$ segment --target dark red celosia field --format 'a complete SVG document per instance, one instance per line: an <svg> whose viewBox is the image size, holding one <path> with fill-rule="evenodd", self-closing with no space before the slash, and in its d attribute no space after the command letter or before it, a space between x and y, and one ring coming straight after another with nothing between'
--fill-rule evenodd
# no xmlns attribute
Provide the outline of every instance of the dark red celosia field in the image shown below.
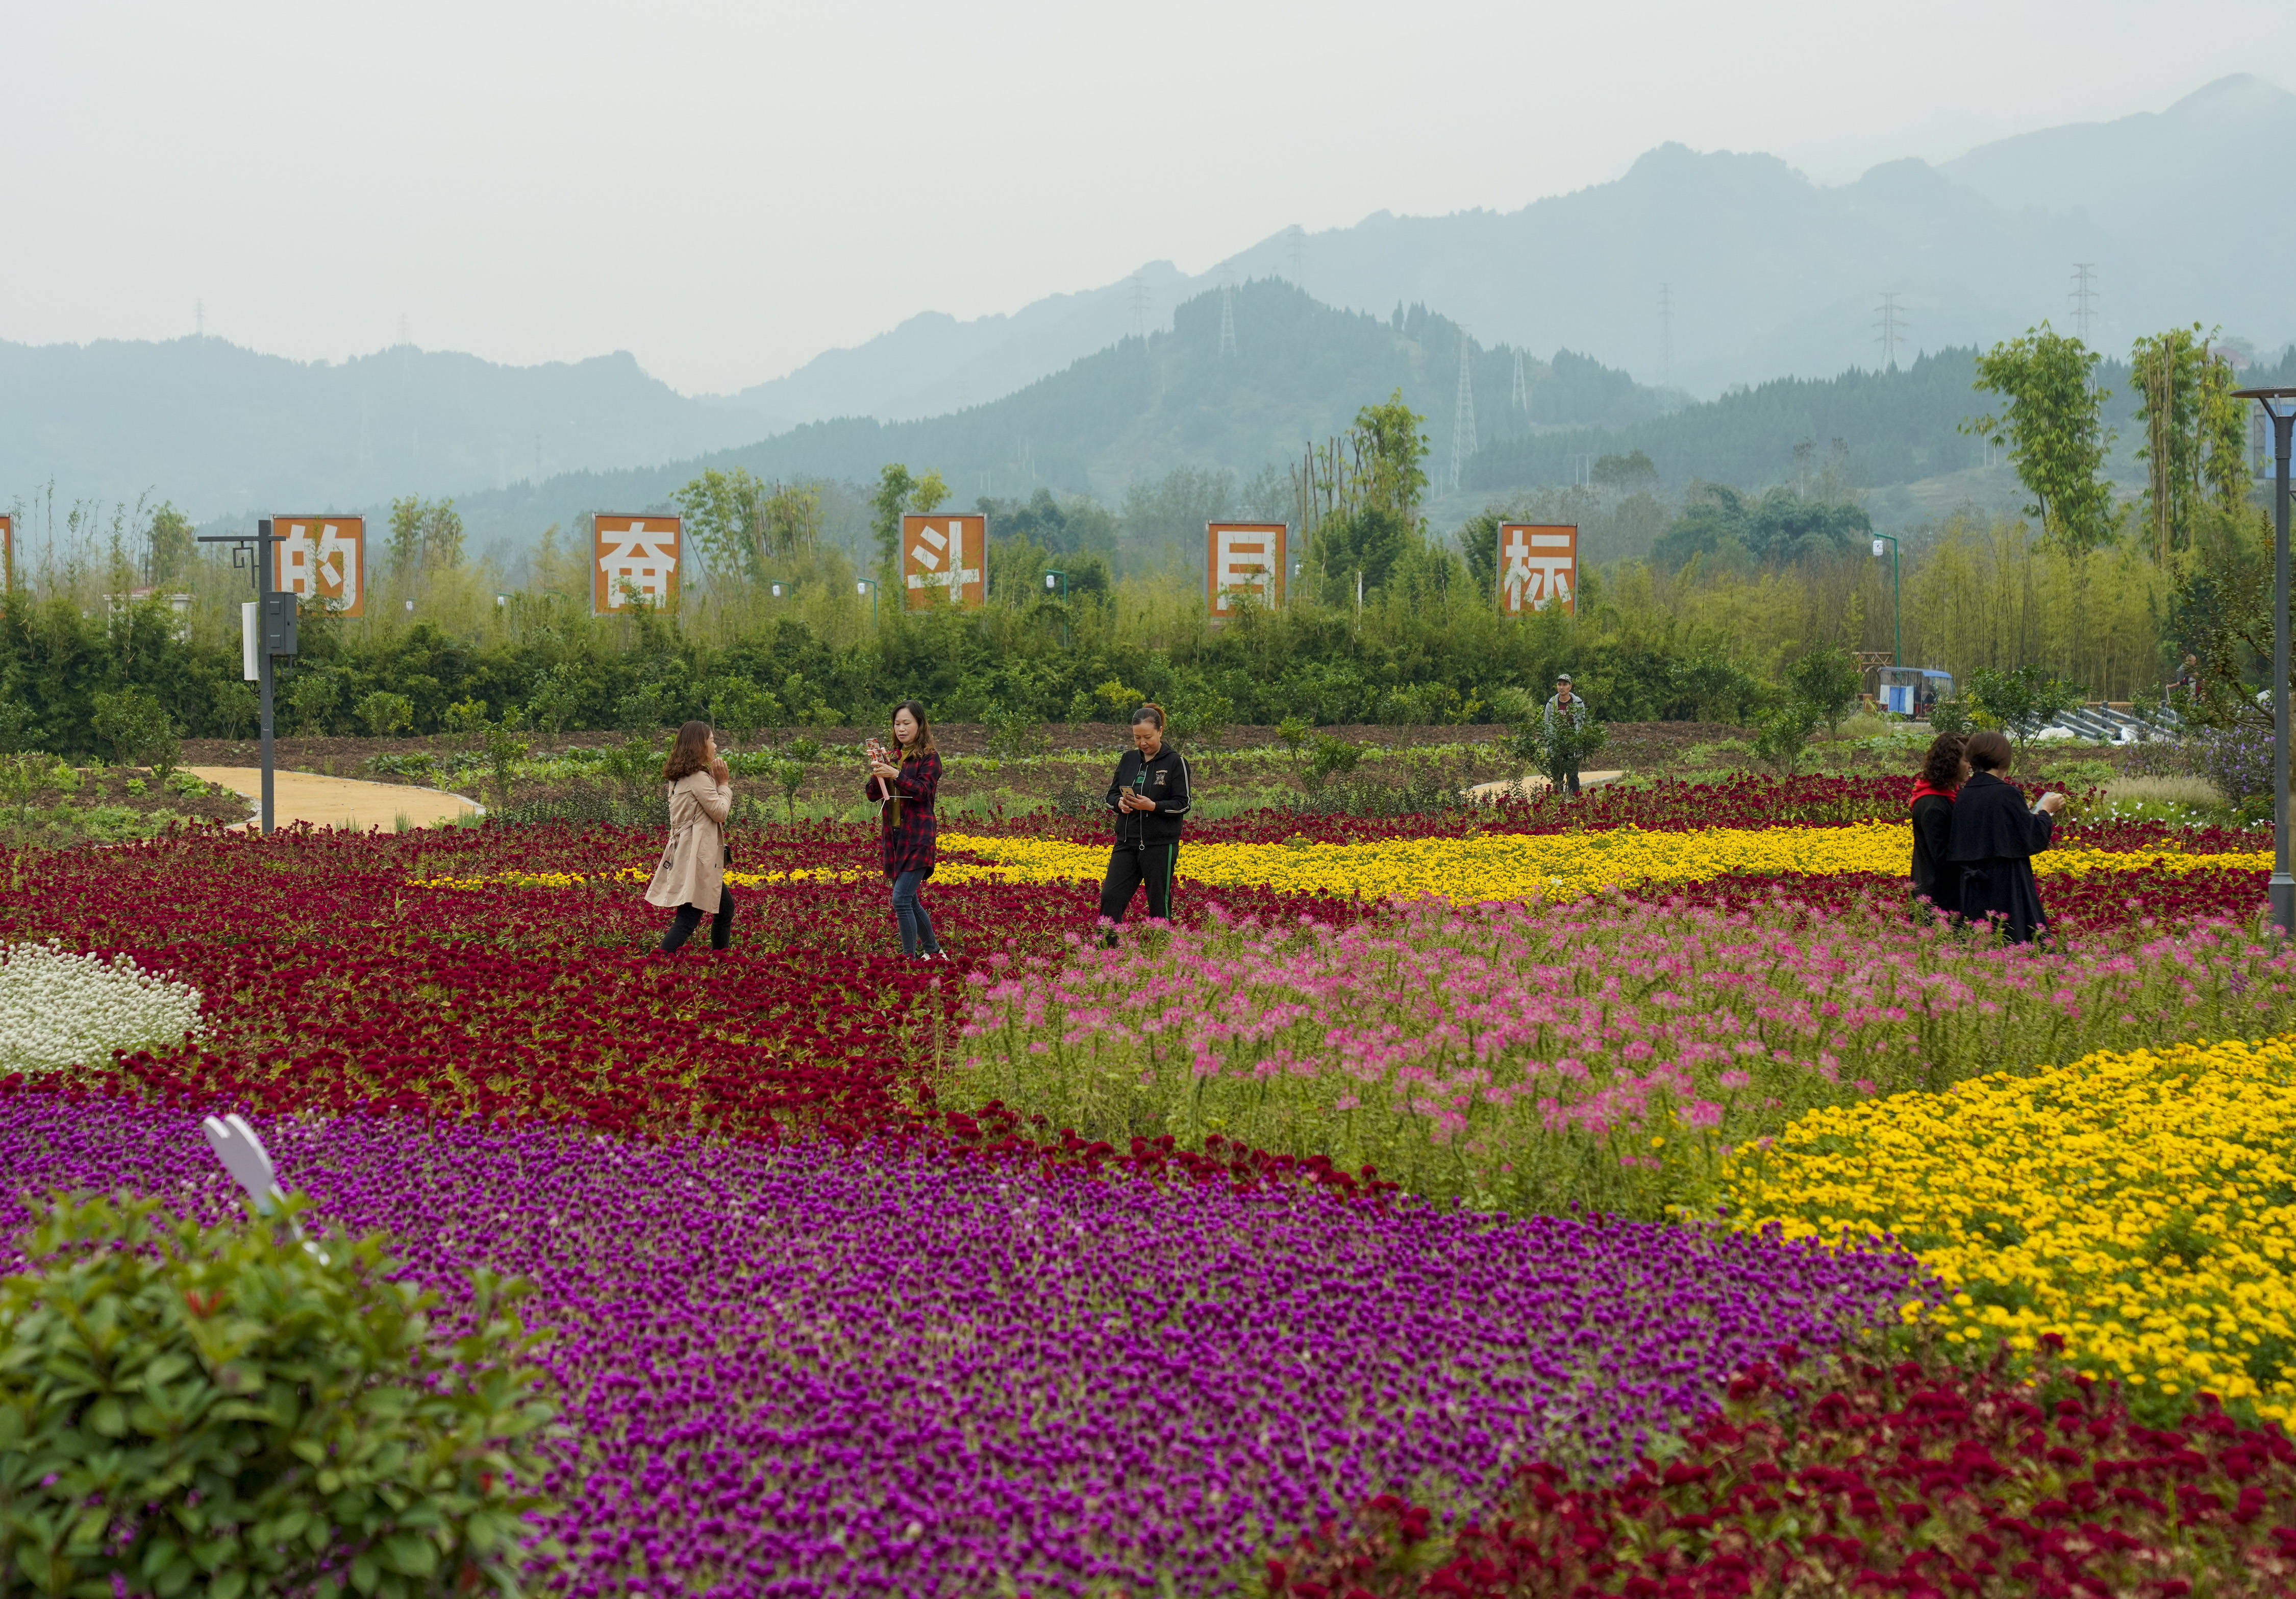
<svg viewBox="0 0 2296 1599"><path fill-rule="evenodd" d="M1732 1383L1728 1411L1685 1435L1681 1448L1605 1486L1575 1485L1546 1462L1525 1467L1502 1512L1443 1534L1431 1511L1389 1495L1373 1500L1354 1527L1320 1529L1267 1567L1267 1590L1303 1599L1717 1599L1793 1595L1982 1595L1990 1599L2169 1599L2190 1594L2250 1599L2296 1594L2296 1447L2278 1430L2242 1427L2210 1403L2169 1430L2138 1424L2111 1389L2047 1366L2033 1386L2008 1381L2000 1359L1982 1372L1941 1370L1936 1362L1854 1363L1792 1389L1766 1363Z"/></svg>
<svg viewBox="0 0 2296 1599"><path fill-rule="evenodd" d="M454 829L396 837L285 834L266 844L207 830L104 852L61 853L20 862L17 892L0 896L0 940L62 937L72 947L130 954L145 970L174 972L208 994L210 1032L194 1047L75 1075L85 1087L140 1087L264 1112L376 1109L486 1119L567 1118L626 1134L696 1130L765 1133L814 1127L846 1134L911 1125L931 1107L922 1075L953 1042L964 966L995 954L1049 954L1092 924L1094 894L1086 886L934 885L930 902L958 964L935 969L898 958L870 828L820 824L736 835L742 870L834 868L859 872L858 881L782 884L742 890L734 948L661 960L650 952L665 918L611 874L653 859L653 834L611 828ZM2053 915L2069 932L2255 914L2262 873L2208 871L2051 878L2044 892ZM1652 903L1792 907L1824 916L1898 901L1903 882L1882 877L1726 878L1645 891ZM1779 795L1753 781L1695 789L1675 784L1619 797L1646 825L1746 820ZM1377 908L1324 896L1226 887L1216 899L1231 914L1349 921ZM1356 837L1376 826L1263 817L1208 826L1202 835ZM586 886L444 888L415 882L523 871L589 876ZM1544 828L1552 820L1540 807L1517 807L1485 824ZM2143 829L2120 828L2112 842L2127 849L2157 843ZM1213 899L1183 895L1183 916L1202 915Z"/></svg>
<svg viewBox="0 0 2296 1599"><path fill-rule="evenodd" d="M19 893L0 898L0 940L56 937L193 982L208 997L209 1034L193 1047L74 1075L88 1089L136 1088L264 1112L384 1109L488 1120L569 1119L617 1133L829 1131L844 1136L913 1125L930 1100L921 1075L954 1032L962 972L901 960L880 882L806 882L741 890L735 947L719 955L698 944L673 960L652 952L665 920L627 881L575 887L421 888L409 880L521 871L603 874L652 859L659 839L630 831L541 828L388 836L284 835L266 844L208 831L107 852L49 855L21 865ZM1045 952L1092 921L1090 889L969 885L932 889L933 911L951 944L969 954ZM876 843L867 829L816 828L741 836L742 869L875 868ZM1342 919L1361 913L1351 903L1246 892L1223 896L1239 910Z"/></svg>

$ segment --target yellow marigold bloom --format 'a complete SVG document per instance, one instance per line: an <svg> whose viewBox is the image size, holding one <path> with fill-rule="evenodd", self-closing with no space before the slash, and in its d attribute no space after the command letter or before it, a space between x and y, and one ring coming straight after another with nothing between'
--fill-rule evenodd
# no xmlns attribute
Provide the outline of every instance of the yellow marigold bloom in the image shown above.
<svg viewBox="0 0 2296 1599"><path fill-rule="evenodd" d="M1948 1292L1931 1313L1958 1337L2062 1335L2073 1362L2174 1396L2208 1389L2286 1424L2296 1422L2296 1278L2286 1246L2296 1231L2296 1034L2251 1043L2230 1041L2087 1056L2058 1069L1978 1078L1940 1094L1910 1093L1804 1115L1765 1149L1741 1150L1725 1169L1734 1222L1840 1241L1886 1232L1914 1251Z"/></svg>
<svg viewBox="0 0 2296 1599"><path fill-rule="evenodd" d="M1181 878L1212 886L1259 886L1297 892L1325 891L1377 899L1433 894L1460 902L1578 897L1609 886L1702 880L1731 874L1904 874L1910 856L1910 829L1906 825L1873 823L1838 828L1720 828L1685 832L1645 832L1633 828L1541 835L1498 834L1331 844L1182 844L1177 870ZM980 861L942 859L937 881L1098 882L1106 870L1107 846L943 832L940 847ZM2270 867L2269 853L2193 856L2162 851L2113 853L2068 848L2034 857L2037 873L2138 871L2167 866L2176 870L2261 870Z"/></svg>

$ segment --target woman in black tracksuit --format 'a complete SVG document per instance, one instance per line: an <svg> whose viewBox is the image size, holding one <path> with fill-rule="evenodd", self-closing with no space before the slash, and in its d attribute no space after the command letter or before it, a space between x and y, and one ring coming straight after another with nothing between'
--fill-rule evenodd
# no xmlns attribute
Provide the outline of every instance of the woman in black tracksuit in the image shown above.
<svg viewBox="0 0 2296 1599"><path fill-rule="evenodd" d="M1106 927L1104 940L1111 944L1136 889L1145 889L1149 916L1168 921L1178 840L1191 802L1188 771L1184 757L1163 744L1164 714L1159 706L1150 702L1133 713L1131 730L1136 748L1123 755L1106 795L1106 805L1116 816L1116 838L1099 903L1099 916Z"/></svg>

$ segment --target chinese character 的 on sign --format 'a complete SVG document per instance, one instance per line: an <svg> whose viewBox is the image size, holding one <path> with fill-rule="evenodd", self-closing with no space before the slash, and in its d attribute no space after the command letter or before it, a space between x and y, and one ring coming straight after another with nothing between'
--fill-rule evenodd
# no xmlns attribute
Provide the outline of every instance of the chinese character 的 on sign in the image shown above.
<svg viewBox="0 0 2296 1599"><path fill-rule="evenodd" d="M1281 605L1285 571L1287 524L1277 523L1208 523L1208 558L1207 570L1209 615L1216 622L1234 615L1237 598L1249 592L1265 607L1274 608Z"/></svg>
<svg viewBox="0 0 2296 1599"><path fill-rule="evenodd" d="M1551 603L1560 603L1567 614L1575 615L1577 526L1573 525L1504 523L1497 532L1500 607L1505 614L1518 614L1540 610Z"/></svg>
<svg viewBox="0 0 2296 1599"><path fill-rule="evenodd" d="M365 614L363 515L274 515L273 526L281 541L273 546L275 590L296 596L301 611L359 618Z"/></svg>
<svg viewBox="0 0 2296 1599"><path fill-rule="evenodd" d="M947 602L962 608L978 608L986 604L986 516L979 514L909 514L903 515L900 545L906 608L914 610Z"/></svg>
<svg viewBox="0 0 2296 1599"><path fill-rule="evenodd" d="M658 609L676 609L682 519L676 515L598 514L594 515L594 614L605 614L623 609L634 600Z"/></svg>

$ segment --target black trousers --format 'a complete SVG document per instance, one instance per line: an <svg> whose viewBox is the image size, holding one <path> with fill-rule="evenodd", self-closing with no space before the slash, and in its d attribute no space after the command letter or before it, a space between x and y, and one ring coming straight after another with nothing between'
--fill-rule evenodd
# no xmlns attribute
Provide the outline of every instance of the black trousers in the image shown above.
<svg viewBox="0 0 2296 1599"><path fill-rule="evenodd" d="M697 905L686 904L676 908L670 927L664 932L660 948L662 952L672 952L681 948L698 927L704 913ZM731 885L721 886L719 907L711 919L710 948L722 951L728 947L736 897Z"/></svg>
<svg viewBox="0 0 2296 1599"><path fill-rule="evenodd" d="M1136 889L1144 888L1149 916L1168 921L1171 914L1171 894L1177 861L1177 842L1152 844L1138 847L1124 845L1115 845L1100 897L1099 915L1110 922L1121 922Z"/></svg>

